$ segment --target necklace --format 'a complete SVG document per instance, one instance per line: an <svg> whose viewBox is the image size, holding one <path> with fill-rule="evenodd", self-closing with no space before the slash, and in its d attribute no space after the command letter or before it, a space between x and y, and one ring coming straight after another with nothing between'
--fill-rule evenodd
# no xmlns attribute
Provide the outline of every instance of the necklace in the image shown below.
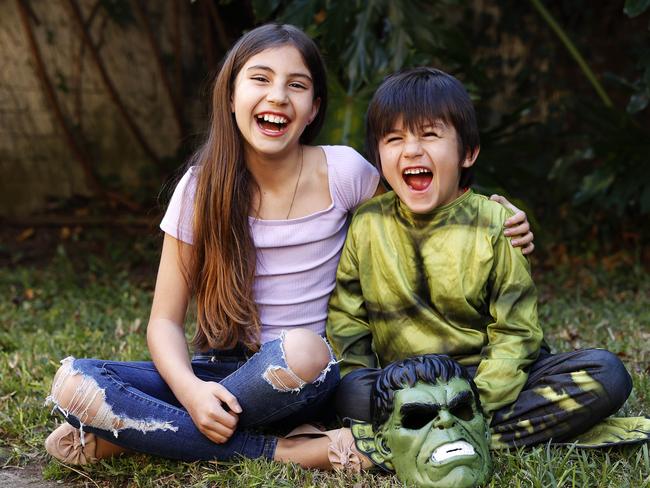
<svg viewBox="0 0 650 488"><path fill-rule="evenodd" d="M292 210L296 196L303 167L304 157L304 150L302 146L301 147L301 154L300 167L298 176L293 193L291 201L285 220L288 220Z"/></svg>

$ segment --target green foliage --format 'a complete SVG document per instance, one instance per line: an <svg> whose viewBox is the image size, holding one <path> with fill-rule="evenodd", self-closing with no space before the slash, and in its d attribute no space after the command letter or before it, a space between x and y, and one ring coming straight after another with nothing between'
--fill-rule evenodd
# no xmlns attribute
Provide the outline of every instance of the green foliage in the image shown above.
<svg viewBox="0 0 650 488"><path fill-rule="evenodd" d="M642 111L647 107L650 100L650 49L645 43L645 49L641 50L637 66L642 73L640 77L631 83L623 81L634 91L627 106L628 113L633 114ZM650 9L650 1L646 0L626 0L624 11L629 17L636 17L644 13ZM650 22L647 29L650 30Z"/></svg>
<svg viewBox="0 0 650 488"><path fill-rule="evenodd" d="M624 8L624 13L630 17L635 17L640 15L650 8L650 0L626 0Z"/></svg>

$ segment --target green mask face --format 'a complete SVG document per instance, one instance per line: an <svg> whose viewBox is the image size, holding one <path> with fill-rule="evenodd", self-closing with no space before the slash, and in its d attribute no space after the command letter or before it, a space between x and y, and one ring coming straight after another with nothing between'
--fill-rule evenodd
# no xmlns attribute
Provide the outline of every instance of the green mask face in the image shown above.
<svg viewBox="0 0 650 488"><path fill-rule="evenodd" d="M460 378L453 378L448 382L441 381L433 385L418 381L414 387L406 387L395 392L393 410L388 420L374 436L377 453L387 465L393 468L401 481L421 487L468 488L487 482L491 475L492 467L489 449L489 430L485 419L477 408L473 392L468 382Z"/></svg>

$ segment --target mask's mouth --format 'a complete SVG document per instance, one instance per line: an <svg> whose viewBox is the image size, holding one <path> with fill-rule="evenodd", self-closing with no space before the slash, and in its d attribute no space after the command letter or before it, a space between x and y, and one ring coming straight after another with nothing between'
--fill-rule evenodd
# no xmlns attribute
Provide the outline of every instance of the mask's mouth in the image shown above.
<svg viewBox="0 0 650 488"><path fill-rule="evenodd" d="M433 177L431 170L423 167L411 167L404 170L402 174L403 179L410 189L414 191L425 191L431 184Z"/></svg>
<svg viewBox="0 0 650 488"><path fill-rule="evenodd" d="M286 129L290 121L287 117L282 115L276 114L267 113L263 113L255 116L258 125L263 131L273 133L283 133Z"/></svg>
<svg viewBox="0 0 650 488"><path fill-rule="evenodd" d="M430 458L433 463L442 463L461 456L474 456L476 453L474 447L467 442L462 440L444 444L434 450Z"/></svg>

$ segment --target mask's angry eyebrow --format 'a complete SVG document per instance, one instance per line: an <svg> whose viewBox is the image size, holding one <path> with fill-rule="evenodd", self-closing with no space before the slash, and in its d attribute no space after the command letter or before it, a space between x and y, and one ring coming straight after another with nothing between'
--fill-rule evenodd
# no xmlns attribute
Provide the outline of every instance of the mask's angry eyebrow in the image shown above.
<svg viewBox="0 0 650 488"><path fill-rule="evenodd" d="M440 409L440 405L433 403L425 403L413 402L411 403L406 403L402 405L400 411L401 415L408 415L413 413L422 414L427 412L431 412L436 414Z"/></svg>
<svg viewBox="0 0 650 488"><path fill-rule="evenodd" d="M457 395L449 401L449 408L452 409L460 405L464 405L469 404L470 406L473 399L473 395L468 391L463 391Z"/></svg>

